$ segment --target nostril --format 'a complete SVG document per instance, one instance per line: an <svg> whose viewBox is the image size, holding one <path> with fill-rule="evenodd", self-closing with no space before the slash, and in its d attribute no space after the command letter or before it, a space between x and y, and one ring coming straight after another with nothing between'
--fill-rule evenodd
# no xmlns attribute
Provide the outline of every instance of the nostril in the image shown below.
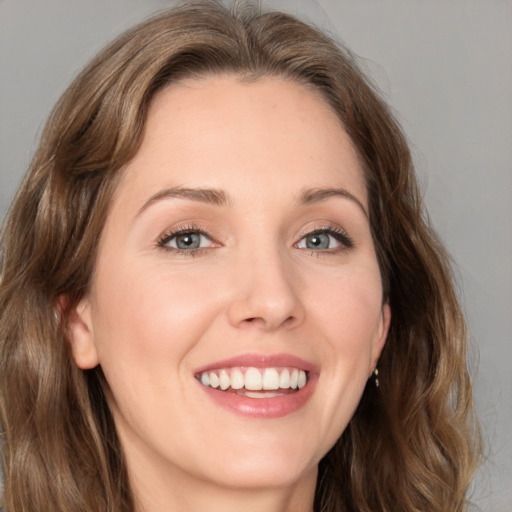
<svg viewBox="0 0 512 512"><path fill-rule="evenodd" d="M289 326L295 323L296 319L296 317L294 316L289 316L283 323L283 325L287 325Z"/></svg>

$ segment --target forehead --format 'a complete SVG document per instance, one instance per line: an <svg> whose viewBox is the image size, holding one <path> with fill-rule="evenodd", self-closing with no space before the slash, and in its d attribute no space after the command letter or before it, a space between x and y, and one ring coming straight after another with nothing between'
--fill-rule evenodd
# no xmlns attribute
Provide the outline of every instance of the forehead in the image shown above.
<svg viewBox="0 0 512 512"><path fill-rule="evenodd" d="M254 198L260 192L293 192L305 187L310 188L342 185L347 188L366 205L366 188L363 174L357 153L340 120L318 91L311 87L285 79L266 77L247 82L233 76L216 76L185 80L168 86L159 92L150 105L142 143L136 155L125 168L116 194L150 195L162 187L181 186L198 186L221 189L248 183L245 193Z"/></svg>

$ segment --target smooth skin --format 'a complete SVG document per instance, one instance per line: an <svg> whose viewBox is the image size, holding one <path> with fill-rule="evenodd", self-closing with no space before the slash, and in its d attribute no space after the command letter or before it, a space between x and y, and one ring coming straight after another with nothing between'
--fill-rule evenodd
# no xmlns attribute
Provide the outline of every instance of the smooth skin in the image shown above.
<svg viewBox="0 0 512 512"><path fill-rule="evenodd" d="M391 314L383 299L381 278L369 226L367 194L363 172L353 145L334 112L314 89L280 78L262 78L251 83L230 75L188 80L168 86L152 101L140 150L122 172L102 234L91 289L77 307L70 324L72 354L78 367L86 369L101 365L108 383L108 398L124 450L139 512L312 511L318 463L339 437L352 416L384 345ZM278 418L252 418L229 411L211 400L195 376L198 368L243 354L291 354L315 365L320 373L313 394L302 408Z"/></svg>

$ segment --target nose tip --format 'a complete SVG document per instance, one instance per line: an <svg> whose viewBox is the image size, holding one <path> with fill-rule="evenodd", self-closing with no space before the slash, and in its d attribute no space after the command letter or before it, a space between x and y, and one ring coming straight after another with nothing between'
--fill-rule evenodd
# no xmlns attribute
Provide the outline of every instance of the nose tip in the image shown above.
<svg viewBox="0 0 512 512"><path fill-rule="evenodd" d="M234 280L234 296L229 308L229 319L231 324L240 328L260 328L266 330L275 330L279 328L291 328L301 323L304 316L304 309L296 289L297 285L292 272L280 261L274 261L270 265L268 260L265 265L250 265L249 270L245 269L242 277L236 276Z"/></svg>

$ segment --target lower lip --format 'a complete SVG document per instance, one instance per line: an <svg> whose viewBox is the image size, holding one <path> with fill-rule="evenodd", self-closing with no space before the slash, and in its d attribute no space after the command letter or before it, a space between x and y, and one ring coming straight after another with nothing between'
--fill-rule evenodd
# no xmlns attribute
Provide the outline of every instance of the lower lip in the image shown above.
<svg viewBox="0 0 512 512"><path fill-rule="evenodd" d="M304 387L293 393L281 396L269 398L252 398L220 390L205 386L198 382L208 397L222 407L234 413L245 417L270 419L283 417L299 410L305 405L311 396L315 388L316 378L312 377Z"/></svg>

